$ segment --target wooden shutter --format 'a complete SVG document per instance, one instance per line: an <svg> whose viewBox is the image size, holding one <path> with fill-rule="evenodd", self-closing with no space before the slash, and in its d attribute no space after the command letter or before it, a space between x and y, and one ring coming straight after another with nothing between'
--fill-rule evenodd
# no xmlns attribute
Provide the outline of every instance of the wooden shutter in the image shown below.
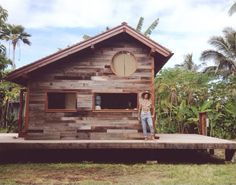
<svg viewBox="0 0 236 185"><path fill-rule="evenodd" d="M66 94L65 99L65 109L75 109L76 107L76 93L66 93L65 96Z"/></svg>
<svg viewBox="0 0 236 185"><path fill-rule="evenodd" d="M119 53L115 56L114 57L111 66L114 73L119 76L128 76L134 73L136 69L136 61L134 56L128 52L122 52L120 53Z"/></svg>
<svg viewBox="0 0 236 185"><path fill-rule="evenodd" d="M136 62L134 56L133 57L130 53L126 53L125 55L124 53L124 76L128 76L134 73L136 69Z"/></svg>
<svg viewBox="0 0 236 185"><path fill-rule="evenodd" d="M125 63L123 62L125 62L124 58L124 54L118 54L120 55L116 55L113 61L113 68L115 73L119 76L123 76L125 75L124 70Z"/></svg>

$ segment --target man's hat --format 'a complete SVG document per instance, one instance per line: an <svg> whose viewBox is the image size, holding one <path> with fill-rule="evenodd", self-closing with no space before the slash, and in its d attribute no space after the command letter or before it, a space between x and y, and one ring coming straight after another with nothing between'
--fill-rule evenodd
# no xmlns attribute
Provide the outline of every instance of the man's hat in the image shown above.
<svg viewBox="0 0 236 185"><path fill-rule="evenodd" d="M146 95L144 94L148 94L150 97L151 95L150 91L147 90L145 91L140 95L143 97Z"/></svg>

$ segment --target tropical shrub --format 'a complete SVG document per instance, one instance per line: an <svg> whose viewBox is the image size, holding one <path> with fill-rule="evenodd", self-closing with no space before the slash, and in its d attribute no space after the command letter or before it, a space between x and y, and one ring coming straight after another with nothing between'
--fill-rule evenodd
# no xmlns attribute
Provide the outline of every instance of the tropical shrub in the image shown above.
<svg viewBox="0 0 236 185"><path fill-rule="evenodd" d="M224 138L235 138L236 128L236 79L233 75L228 79L216 77L211 77L206 74L199 72L186 70L186 69L176 67L174 68L162 70L157 76L155 80L156 104L157 126L158 132L171 133L198 133L198 128L199 112L207 112L210 124L209 131L209 135Z"/></svg>

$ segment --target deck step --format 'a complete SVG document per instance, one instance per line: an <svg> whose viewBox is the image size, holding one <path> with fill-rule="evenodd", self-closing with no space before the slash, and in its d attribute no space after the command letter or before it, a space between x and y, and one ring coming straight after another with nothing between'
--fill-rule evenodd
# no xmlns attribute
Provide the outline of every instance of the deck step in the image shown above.
<svg viewBox="0 0 236 185"><path fill-rule="evenodd" d="M90 132L92 133L85 132L81 132L77 133L73 132L58 132L34 133L28 133L25 138L27 140L64 140L62 139L69 140L118 140L137 139L144 139L143 135L142 133L138 133L137 130L117 130L115 131L110 131L109 133L105 132Z"/></svg>
<svg viewBox="0 0 236 185"><path fill-rule="evenodd" d="M138 133L138 130L132 129L107 129L107 133Z"/></svg>
<svg viewBox="0 0 236 185"><path fill-rule="evenodd" d="M94 133L90 133L90 139L93 140L119 140L136 139L144 139L144 137L142 133L110 133L92 132Z"/></svg>
<svg viewBox="0 0 236 185"><path fill-rule="evenodd" d="M24 138L27 140L60 140L60 133L55 133L51 134L45 133L27 133L26 137Z"/></svg>
<svg viewBox="0 0 236 185"><path fill-rule="evenodd" d="M107 132L107 130L142 130L141 126L139 125L127 125L119 126L115 125L111 126L105 126L107 125L101 126L102 125L97 126L83 125L84 126L73 127L76 128L78 132L88 131L95 132Z"/></svg>

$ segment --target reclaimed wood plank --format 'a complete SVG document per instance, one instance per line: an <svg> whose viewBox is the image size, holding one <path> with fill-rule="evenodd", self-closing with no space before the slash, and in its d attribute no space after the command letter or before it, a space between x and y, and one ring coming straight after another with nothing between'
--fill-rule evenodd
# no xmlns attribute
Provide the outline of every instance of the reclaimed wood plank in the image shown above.
<svg viewBox="0 0 236 185"><path fill-rule="evenodd" d="M135 92L139 93L150 88L152 77L152 67L148 56L149 50L136 42L129 42L122 40L118 40L117 42L107 43L101 47L97 48L89 55L83 55L66 59L66 61L58 64L51 68L45 68L42 76L42 72L38 72L33 75L29 82L29 87L31 91L29 103L29 113L30 111L29 121L36 130L37 126L47 133L53 134L53 132L62 134L64 129L68 127L83 131L89 130L93 131L106 132L112 129L132 129L140 131L141 127L137 119L138 114L137 111L133 112L115 112L111 111L97 112L93 111L93 105L94 101L93 93L100 92L111 92L116 93L131 92ZM45 113L45 94L47 90L57 90L59 89L65 91L75 91L77 94L77 108L76 112L67 113L49 112ZM137 70L131 76L124 78L118 77L112 72L110 63L113 56L118 52L125 50L133 53L137 60ZM66 136L61 138L69 138L70 136L66 134ZM90 137L86 135L86 138Z"/></svg>

